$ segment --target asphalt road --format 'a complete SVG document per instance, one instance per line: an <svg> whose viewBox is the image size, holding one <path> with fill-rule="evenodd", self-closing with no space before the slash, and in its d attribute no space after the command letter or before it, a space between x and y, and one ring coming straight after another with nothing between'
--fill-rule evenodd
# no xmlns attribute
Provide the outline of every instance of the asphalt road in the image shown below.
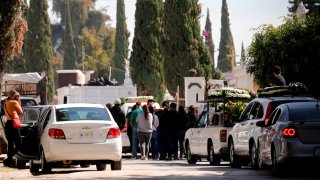
<svg viewBox="0 0 320 180"><path fill-rule="evenodd" d="M50 174L44 174L40 172L35 174L30 174L28 167L25 169L19 169L3 167L1 160L0 163L0 179L44 179L52 180L55 179L78 179L82 180L89 179L149 179L209 179L244 179L248 180L265 179L281 179L273 177L269 170L254 170L249 167L243 167L240 169L233 169L228 166L228 162L223 162L221 166L210 166L207 161L199 162L194 165L190 165L184 160L167 161L151 160L134 160L124 156L122 170L120 171L111 171L109 164L105 171L97 171L95 166L93 164L88 168L81 168L80 166L76 166L68 168L54 168ZM320 174L300 171L302 172L296 171L293 174L287 175L286 179L320 179Z"/></svg>

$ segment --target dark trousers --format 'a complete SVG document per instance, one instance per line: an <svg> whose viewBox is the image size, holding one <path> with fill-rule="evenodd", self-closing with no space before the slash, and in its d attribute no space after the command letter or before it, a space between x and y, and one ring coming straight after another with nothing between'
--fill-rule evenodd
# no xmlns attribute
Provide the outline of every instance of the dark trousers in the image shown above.
<svg viewBox="0 0 320 180"><path fill-rule="evenodd" d="M156 158L157 155L158 157L158 151L159 153L158 146L158 135L157 131L153 131L152 134L151 142L151 146L152 158Z"/></svg>
<svg viewBox="0 0 320 180"><path fill-rule="evenodd" d="M7 157L8 159L12 159L15 154L20 150L22 142L21 143L21 138L20 129L16 128L13 127L13 123L12 120L7 120L6 124L5 125L5 129L6 137L8 142Z"/></svg>
<svg viewBox="0 0 320 180"><path fill-rule="evenodd" d="M178 157L178 148L179 136L179 132L174 132L172 133L171 134L170 140L172 151L171 150L173 157Z"/></svg>
<svg viewBox="0 0 320 180"><path fill-rule="evenodd" d="M180 157L184 157L183 156L185 153L184 142L185 136L185 132L187 131L180 131L179 134L179 145L180 153Z"/></svg>

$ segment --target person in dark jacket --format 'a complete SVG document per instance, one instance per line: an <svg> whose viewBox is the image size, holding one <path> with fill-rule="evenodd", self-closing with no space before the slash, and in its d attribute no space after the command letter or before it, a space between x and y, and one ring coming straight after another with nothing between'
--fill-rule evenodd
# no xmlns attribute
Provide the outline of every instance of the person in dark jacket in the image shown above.
<svg viewBox="0 0 320 180"><path fill-rule="evenodd" d="M111 113L114 119L118 125L120 130L122 130L124 127L126 122L126 118L124 113L121 109L120 104L121 104L121 100L120 99L116 99L118 100L115 100L114 105L111 109Z"/></svg>
<svg viewBox="0 0 320 180"><path fill-rule="evenodd" d="M190 127L192 128L196 127L197 118L196 117L196 113L194 108L192 105L188 107L188 111L187 115L190 121Z"/></svg>
<svg viewBox="0 0 320 180"><path fill-rule="evenodd" d="M167 122L167 126L166 130L168 135L167 138L168 148L168 160L172 160L174 157L174 160L178 160L178 145L179 131L179 127L177 109L176 111L177 106L176 103L171 103L169 106L169 111L167 112L165 117Z"/></svg>
<svg viewBox="0 0 320 180"><path fill-rule="evenodd" d="M185 154L184 142L185 136L186 131L190 128L190 121L188 117L186 112L185 111L183 106L179 106L178 110L178 114L179 132L179 141L180 155L180 159L182 159Z"/></svg>
<svg viewBox="0 0 320 180"><path fill-rule="evenodd" d="M167 158L168 150L168 144L166 141L167 134L168 132L166 128L168 127L167 122L165 116L168 111L168 107L167 103L162 103L162 110L155 113L159 118L159 126L157 127L158 139L158 148L160 155L159 160L164 160Z"/></svg>

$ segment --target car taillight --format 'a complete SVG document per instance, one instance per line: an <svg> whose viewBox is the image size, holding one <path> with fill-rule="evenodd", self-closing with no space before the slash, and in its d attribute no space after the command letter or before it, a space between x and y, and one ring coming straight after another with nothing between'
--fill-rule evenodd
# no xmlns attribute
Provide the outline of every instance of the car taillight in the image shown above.
<svg viewBox="0 0 320 180"><path fill-rule="evenodd" d="M267 125L269 118L272 112L272 102L270 102L267 107L265 118L264 120L265 124L266 125Z"/></svg>
<svg viewBox="0 0 320 180"><path fill-rule="evenodd" d="M50 129L49 130L48 134L51 138L56 139L66 139L65 135L63 131L64 130L54 128L52 128Z"/></svg>
<svg viewBox="0 0 320 180"><path fill-rule="evenodd" d="M107 135L107 138L116 138L120 136L120 132L121 133L119 128L110 128Z"/></svg>
<svg viewBox="0 0 320 180"><path fill-rule="evenodd" d="M220 130L220 142L226 142L227 140L227 130Z"/></svg>
<svg viewBox="0 0 320 180"><path fill-rule="evenodd" d="M293 138L297 137L297 132L295 128L291 127L286 127L288 128L284 128L282 132L283 137L286 138Z"/></svg>

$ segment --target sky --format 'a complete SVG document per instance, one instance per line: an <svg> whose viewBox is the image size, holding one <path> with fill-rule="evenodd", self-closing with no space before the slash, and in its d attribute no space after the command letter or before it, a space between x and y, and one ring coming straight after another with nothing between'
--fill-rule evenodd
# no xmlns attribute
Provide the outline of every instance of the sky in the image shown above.
<svg viewBox="0 0 320 180"><path fill-rule="evenodd" d="M231 30L233 36L237 59L239 61L241 53L241 46L243 42L245 48L249 46L252 40L253 35L255 31L253 30L263 24L270 24L277 26L283 23L283 17L288 15L288 9L289 5L288 0L227 0ZM198 0L198 1L202 8L202 15L200 19L201 29L201 33L204 28L207 14L207 9L209 9L211 24L212 22L213 37L216 51L218 50L220 39L221 17L222 0ZM135 6L136 0L124 0L125 4L127 21L127 26L131 36L129 37L130 43L129 49L131 50L131 43L134 35L135 13ZM110 23L111 27L116 27L116 4L117 0L97 0L96 5L96 9L107 8L107 14L111 16L112 21ZM217 60L218 51L215 54L215 60Z"/></svg>

